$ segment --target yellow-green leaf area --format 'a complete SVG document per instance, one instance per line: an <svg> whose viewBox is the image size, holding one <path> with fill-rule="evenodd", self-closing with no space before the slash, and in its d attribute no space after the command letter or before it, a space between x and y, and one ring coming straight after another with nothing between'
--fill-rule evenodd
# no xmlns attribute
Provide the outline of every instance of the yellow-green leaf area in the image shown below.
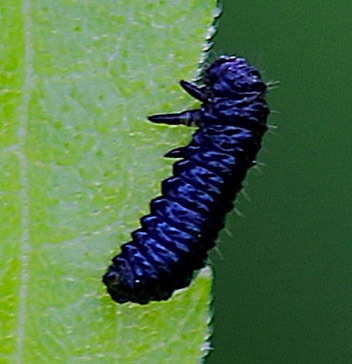
<svg viewBox="0 0 352 364"><path fill-rule="evenodd" d="M0 363L197 363L207 349L211 273L206 267L189 288L178 292L168 301L141 306L134 304L117 305L106 293L100 278L119 246L130 239L129 233L140 225L138 219L149 211L149 200L160 194L160 181L171 174L171 162L161 157L168 150L188 142L192 129L152 125L146 119L147 115L159 112L177 111L198 105L177 86L180 79L190 80L196 76L216 10L216 0L135 1L3 0L0 5L0 148L0 260Z"/></svg>

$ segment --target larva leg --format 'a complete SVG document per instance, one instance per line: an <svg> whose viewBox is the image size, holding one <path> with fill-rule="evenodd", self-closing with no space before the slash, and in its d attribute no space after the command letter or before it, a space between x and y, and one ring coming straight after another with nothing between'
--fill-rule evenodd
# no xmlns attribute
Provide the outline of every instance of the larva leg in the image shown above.
<svg viewBox="0 0 352 364"><path fill-rule="evenodd" d="M148 116L148 120L155 123L160 123L172 125L200 126L199 125L199 124L201 120L201 111L198 109L194 110L186 111L179 113L161 114L151 115L153 116Z"/></svg>
<svg viewBox="0 0 352 364"><path fill-rule="evenodd" d="M207 97L206 96L200 87L196 86L196 85L186 81L182 80L180 82L181 87L188 93L193 97L202 102L206 102L207 101Z"/></svg>
<svg viewBox="0 0 352 364"><path fill-rule="evenodd" d="M164 155L164 157L169 158L184 158L186 157L186 153L187 147L179 147L172 150L171 150Z"/></svg>

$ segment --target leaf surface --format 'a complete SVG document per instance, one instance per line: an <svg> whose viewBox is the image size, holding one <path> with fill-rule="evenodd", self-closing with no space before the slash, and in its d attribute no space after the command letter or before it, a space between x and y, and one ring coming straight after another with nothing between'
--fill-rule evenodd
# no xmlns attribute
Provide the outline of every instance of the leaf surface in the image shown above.
<svg viewBox="0 0 352 364"><path fill-rule="evenodd" d="M171 163L161 156L170 149L189 141L191 129L151 125L145 120L148 114L185 109L197 105L179 89L178 79L194 79L216 7L216 0L134 1L3 0L0 6L0 19L2 26L0 37L0 164L1 171L0 190L0 363L197 363L207 346L211 276L209 269L204 269L190 288L179 292L170 301L142 306L132 304L116 305L106 293L101 278L112 256L119 251L119 245L129 240L129 233L138 226L138 219L148 212L149 200L160 193L160 180L171 174Z"/></svg>

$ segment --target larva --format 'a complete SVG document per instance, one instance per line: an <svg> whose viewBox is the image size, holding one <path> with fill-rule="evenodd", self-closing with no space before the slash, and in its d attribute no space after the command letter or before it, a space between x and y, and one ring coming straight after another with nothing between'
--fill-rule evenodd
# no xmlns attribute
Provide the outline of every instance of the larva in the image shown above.
<svg viewBox="0 0 352 364"><path fill-rule="evenodd" d="M173 165L173 176L162 182L162 194L150 202L151 213L141 218L141 228L131 233L133 240L122 245L120 253L112 259L112 264L102 278L112 298L118 303L133 302L145 304L151 301L167 300L175 290L189 286L195 271L205 266L208 252L215 244L219 232L224 226L225 215L233 208L233 203L249 168L253 165L267 127L266 122L269 110L264 98L268 87L261 79L259 72L243 59L232 56L222 56L208 67L204 74L203 85L199 87L194 84L184 81L179 82L184 90L202 103L198 109L185 111L178 113L153 115L148 118L151 122L198 127L189 145L177 148L167 153L165 157L181 159Z"/></svg>

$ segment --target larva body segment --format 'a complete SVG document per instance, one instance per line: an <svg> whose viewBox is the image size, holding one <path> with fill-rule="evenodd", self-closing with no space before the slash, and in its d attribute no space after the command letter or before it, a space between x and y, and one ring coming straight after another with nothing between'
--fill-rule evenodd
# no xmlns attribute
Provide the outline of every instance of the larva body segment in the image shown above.
<svg viewBox="0 0 352 364"><path fill-rule="evenodd" d="M262 137L267 129L266 121L269 110L264 99L267 87L261 79L258 71L241 58L222 56L205 71L204 85L200 87L182 80L181 85L189 94L202 102L199 109L172 114L162 114L149 117L150 121L157 123L193 125L198 127L189 145L172 150L165 156L171 158L181 158L173 166L173 176L162 182L162 195L151 201L151 213L141 219L141 228L132 233L132 241L122 245L120 253L115 257L103 279L112 298L118 303L133 302L145 304L151 301L167 300L176 289L187 287L191 282L195 271L205 266L208 252L215 244L219 232L224 226L225 216L233 207L233 202L249 169L253 164L261 145Z"/></svg>

